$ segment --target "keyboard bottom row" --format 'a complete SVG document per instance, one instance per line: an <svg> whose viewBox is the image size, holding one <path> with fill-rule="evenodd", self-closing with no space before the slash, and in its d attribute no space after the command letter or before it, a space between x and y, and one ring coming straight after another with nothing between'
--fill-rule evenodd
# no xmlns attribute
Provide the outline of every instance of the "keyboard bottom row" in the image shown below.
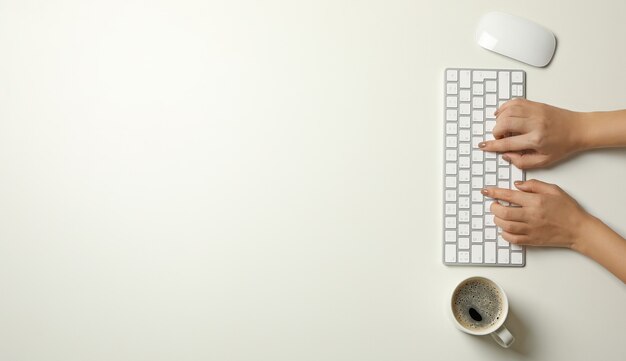
<svg viewBox="0 0 626 361"><path fill-rule="evenodd" d="M513 250L510 248L498 248L496 242L485 242L481 244L474 244L465 249L457 249L457 243L445 244L444 249L444 263L451 265L495 265L502 266L507 265L520 266L524 265L524 252L521 250ZM512 246L517 248L518 246Z"/></svg>

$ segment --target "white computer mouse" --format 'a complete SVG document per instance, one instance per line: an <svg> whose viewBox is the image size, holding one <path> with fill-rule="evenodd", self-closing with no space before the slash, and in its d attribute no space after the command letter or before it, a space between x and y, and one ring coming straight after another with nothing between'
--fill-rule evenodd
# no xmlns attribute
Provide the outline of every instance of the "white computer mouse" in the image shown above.
<svg viewBox="0 0 626 361"><path fill-rule="evenodd" d="M540 25L526 19L501 12L496 11L485 14L479 21L476 33L476 40L478 44L484 48L525 63L538 67L544 67L551 61L556 47L556 39L554 35L551 31Z"/></svg>

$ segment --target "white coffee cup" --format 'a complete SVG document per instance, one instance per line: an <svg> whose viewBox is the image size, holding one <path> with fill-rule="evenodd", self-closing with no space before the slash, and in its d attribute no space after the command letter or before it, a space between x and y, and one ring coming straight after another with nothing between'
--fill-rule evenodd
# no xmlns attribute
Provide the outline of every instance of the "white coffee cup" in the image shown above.
<svg viewBox="0 0 626 361"><path fill-rule="evenodd" d="M485 335L490 334L495 341L501 346L507 348L511 346L515 339L511 333L504 325L506 319L508 314L509 306L507 297L503 289L497 284L491 280L483 277L470 277L460 282L451 294L451 305L450 312L452 320L458 329L469 334L476 335ZM458 315L455 315L455 308L459 312L459 307L455 307L455 302L459 296L457 292L471 284L476 284L476 282L480 283L483 282L492 286L497 293L496 297L490 297L492 302L497 302L500 306L499 317L486 327L472 327L468 324L463 324L461 320L457 319Z"/></svg>

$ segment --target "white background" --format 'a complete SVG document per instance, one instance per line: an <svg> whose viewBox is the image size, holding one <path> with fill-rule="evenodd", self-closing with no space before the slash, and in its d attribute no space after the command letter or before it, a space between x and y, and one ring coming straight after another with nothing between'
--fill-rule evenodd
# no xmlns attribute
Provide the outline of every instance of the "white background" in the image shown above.
<svg viewBox="0 0 626 361"><path fill-rule="evenodd" d="M442 83L444 67L520 68L526 71L528 98L576 110L626 109L625 1L456 1L242 0L220 1L166 0L156 1L0 0L0 359L9 361L62 360L513 360L625 360L626 286L595 263L568 250L529 249L525 269L446 267L441 263ZM626 150L604 150L578 156L554 168L528 175L561 185L593 213L625 235ZM472 337L455 330L446 313L449 294L458 281L472 275L488 276L502 285L509 295L512 313L507 323L518 339L512 350L501 349L489 338ZM489 10L502 10L537 21L552 30L559 40L556 56L547 69L536 69L480 49L472 39L478 18Z"/></svg>

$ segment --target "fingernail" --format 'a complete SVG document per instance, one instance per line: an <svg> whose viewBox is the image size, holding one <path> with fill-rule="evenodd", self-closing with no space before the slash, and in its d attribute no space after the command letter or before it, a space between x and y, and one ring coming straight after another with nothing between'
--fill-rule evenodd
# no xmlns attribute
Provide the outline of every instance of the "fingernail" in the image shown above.
<svg viewBox="0 0 626 361"><path fill-rule="evenodd" d="M484 188L482 190L481 188L481 193L484 195L488 195L489 192L488 189Z"/></svg>
<svg viewBox="0 0 626 361"><path fill-rule="evenodd" d="M515 185L517 186L522 185L523 182L521 181L515 181L514 184Z"/></svg>
<svg viewBox="0 0 626 361"><path fill-rule="evenodd" d="M507 155L502 155L502 157L505 161L510 162L511 160L509 156Z"/></svg>
<svg viewBox="0 0 626 361"><path fill-rule="evenodd" d="M485 142L480 142L478 145L479 148L483 148L488 144Z"/></svg>

